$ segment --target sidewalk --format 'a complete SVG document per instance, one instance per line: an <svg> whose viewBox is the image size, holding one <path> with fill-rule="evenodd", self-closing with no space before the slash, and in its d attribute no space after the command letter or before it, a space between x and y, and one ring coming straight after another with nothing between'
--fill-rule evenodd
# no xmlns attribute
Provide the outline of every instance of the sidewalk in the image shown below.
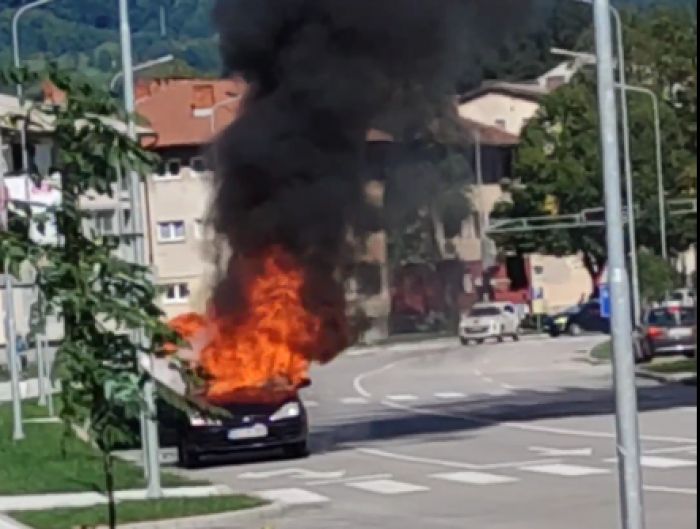
<svg viewBox="0 0 700 529"><path fill-rule="evenodd" d="M48 510L58 508L78 508L106 504L107 500L105 495L94 492L81 493L29 495L25 496L0 496L0 513L7 512ZM232 495L234 492L229 487L219 485L186 487L163 489L164 498L197 498ZM115 495L117 501L147 500L147 490L133 490L131 491L118 491Z"/></svg>

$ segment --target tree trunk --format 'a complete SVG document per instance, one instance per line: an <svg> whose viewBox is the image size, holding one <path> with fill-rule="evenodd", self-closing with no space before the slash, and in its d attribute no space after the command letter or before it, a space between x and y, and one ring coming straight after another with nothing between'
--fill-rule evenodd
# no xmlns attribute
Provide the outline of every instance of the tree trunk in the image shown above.
<svg viewBox="0 0 700 529"><path fill-rule="evenodd" d="M103 462L105 477L106 490L108 502L108 525L110 529L116 529L117 527L116 505L114 492L113 456L108 452L103 452Z"/></svg>
<svg viewBox="0 0 700 529"><path fill-rule="evenodd" d="M591 299L596 299L600 297L599 281L602 273L607 262L605 258L594 256L588 253L583 253L583 263L591 278L592 290Z"/></svg>

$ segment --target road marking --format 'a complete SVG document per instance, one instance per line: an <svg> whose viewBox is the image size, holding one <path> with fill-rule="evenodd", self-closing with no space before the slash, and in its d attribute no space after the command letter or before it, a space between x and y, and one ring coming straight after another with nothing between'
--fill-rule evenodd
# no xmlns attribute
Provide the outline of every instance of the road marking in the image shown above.
<svg viewBox="0 0 700 529"><path fill-rule="evenodd" d="M357 452L365 455L398 461L434 466L440 466L454 469L475 470L494 470L506 468L518 468L524 466L558 463L558 460L547 459L535 461L508 462L492 464L473 464L465 462L460 462L448 460L418 457L401 454L370 448L357 448Z"/></svg>
<svg viewBox="0 0 700 529"><path fill-rule="evenodd" d="M323 479L339 479L344 477L347 473L346 471L318 472L294 468L296 469L284 469L275 471L263 472L253 472L241 474L237 478L244 480L260 480L285 477L296 479L318 480Z"/></svg>
<svg viewBox="0 0 700 529"><path fill-rule="evenodd" d="M500 385L505 389L509 391L518 391L521 389L518 387L510 384L504 383Z"/></svg>
<svg viewBox="0 0 700 529"><path fill-rule="evenodd" d="M366 398L362 397L349 397L347 398L343 398L340 402L344 405L365 405L369 403L369 402Z"/></svg>
<svg viewBox="0 0 700 529"><path fill-rule="evenodd" d="M451 413L407 406L395 402L381 401L385 406L428 416L443 417L489 425L498 425L508 428L526 431L573 437L605 439L616 439L616 434L609 432L600 432L543 426L513 422L502 422L478 416ZM359 376L354 379L354 386L357 393L367 398L373 397L363 386L366 379L392 369L402 362L398 361ZM693 443L697 443L697 439L681 437L653 436L641 436L640 441L679 444L687 445ZM474 373L480 373L478 369Z"/></svg>
<svg viewBox="0 0 700 529"><path fill-rule="evenodd" d="M435 398L443 400L454 400L466 398L468 396L464 393L458 392L443 392L434 394Z"/></svg>
<svg viewBox="0 0 700 529"><path fill-rule="evenodd" d="M431 475L432 478L470 485L489 485L504 484L518 482L519 480L515 478L490 474L477 472L460 472L456 473L451 473Z"/></svg>
<svg viewBox="0 0 700 529"><path fill-rule="evenodd" d="M386 397L388 401L397 402L414 402L419 400L417 396L413 395L407 395L391 395Z"/></svg>
<svg viewBox="0 0 700 529"><path fill-rule="evenodd" d="M303 489L291 488L289 489L279 489L255 492L254 495L262 498L271 502L278 503L289 506L306 505L310 505L328 503L331 499Z"/></svg>
<svg viewBox="0 0 700 529"><path fill-rule="evenodd" d="M685 453L696 453L697 449L697 445L690 445L686 446L645 450L644 453L651 455L654 454L662 454Z"/></svg>
<svg viewBox="0 0 700 529"><path fill-rule="evenodd" d="M653 469L658 469L662 470L669 469L688 468L697 466L697 462L695 461L670 458L645 455L641 457L641 463L643 467ZM612 458L605 461L609 463L617 463L617 458Z"/></svg>
<svg viewBox="0 0 700 529"><path fill-rule="evenodd" d="M697 496L697 489L687 488L677 488L658 486L644 486L644 490L648 492L666 493L673 494L686 495L690 495Z"/></svg>
<svg viewBox="0 0 700 529"><path fill-rule="evenodd" d="M493 378L486 376L482 378L484 381L491 384L495 383L495 380Z"/></svg>
<svg viewBox="0 0 700 529"><path fill-rule="evenodd" d="M374 480L372 481L356 482L347 484L346 486L367 492L383 495L399 495L412 493L425 492L430 490L429 488L417 485L391 480Z"/></svg>
<svg viewBox="0 0 700 529"><path fill-rule="evenodd" d="M383 368L376 369L360 375L354 379L353 384L356 392L361 396L368 399L372 398L372 394L365 389L363 385L366 380L371 377L392 369L399 363L395 362L382 367Z"/></svg>
<svg viewBox="0 0 700 529"><path fill-rule="evenodd" d="M565 477L581 477L595 475L600 475L609 474L609 470L605 469L563 464L551 464L553 465L530 466L521 468L521 470L537 473Z"/></svg>
<svg viewBox="0 0 700 529"><path fill-rule="evenodd" d="M307 408L316 408L320 406L320 403L316 401L310 400L308 401L304 401L304 406Z"/></svg>
<svg viewBox="0 0 700 529"><path fill-rule="evenodd" d="M377 474L375 475L358 476L341 479L324 480L318 481L313 481L306 483L306 486L321 486L341 484L345 484L360 481L366 481L377 480L390 479L394 476L391 474Z"/></svg>
<svg viewBox="0 0 700 529"><path fill-rule="evenodd" d="M569 449L560 449L541 447L530 447L529 450L546 457L593 457L593 448Z"/></svg>

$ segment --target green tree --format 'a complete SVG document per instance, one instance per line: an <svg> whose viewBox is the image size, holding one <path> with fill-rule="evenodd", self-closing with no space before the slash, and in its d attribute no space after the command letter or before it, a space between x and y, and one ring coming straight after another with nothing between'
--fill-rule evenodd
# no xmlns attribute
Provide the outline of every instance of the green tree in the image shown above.
<svg viewBox="0 0 700 529"><path fill-rule="evenodd" d="M662 258L646 250L639 252L639 265L640 287L642 300L645 304L650 302L663 300L666 294L681 284L678 272L667 262Z"/></svg>
<svg viewBox="0 0 700 529"><path fill-rule="evenodd" d="M603 185L600 160L595 80L588 71L543 100L540 111L525 130L516 165L516 176L521 180L512 190L512 200L497 205L495 217L509 218L571 214L603 206ZM646 86L657 93L661 101L662 134L666 193L671 198L693 197L696 193L697 97L697 56L694 18L672 10L656 10L625 16L628 41L628 76L630 84ZM633 175L639 245L658 252L660 246L660 235L654 127L651 100L641 95L629 94ZM581 253L587 269L595 282L606 262L605 232L603 227L497 236L497 243L522 252L543 252L558 255ZM694 219L670 218L668 222L669 244L672 253L684 252L696 239L696 231L690 224Z"/></svg>
<svg viewBox="0 0 700 529"><path fill-rule="evenodd" d="M116 527L112 452L118 443L129 441L132 435L127 423L145 409L141 397L141 381L136 362L140 353L151 353L172 337L161 319L162 314L155 301L156 291L147 268L123 261L114 255L120 240L85 232L86 212L80 209L79 198L90 191L111 196L117 167L130 167L143 174L153 160L138 144L116 130L107 116L120 116L119 108L105 93L53 69L48 74L49 80L67 94L66 105L38 108L51 116L54 127L52 135L56 154L55 166L61 175L62 202L53 212L59 225L60 241L56 246L39 246L28 238L28 216L14 216L10 231L0 238L0 258L8 258L15 273L22 262L30 262L37 271L37 280L47 313L57 315L65 325L65 337L57 352L57 374L62 384L61 415L69 432L72 427L87 428L92 442L102 451L105 473L105 489L109 498L110 527ZM4 73L7 82L38 82L22 73ZM40 223L45 220L39 216L32 219Z"/></svg>

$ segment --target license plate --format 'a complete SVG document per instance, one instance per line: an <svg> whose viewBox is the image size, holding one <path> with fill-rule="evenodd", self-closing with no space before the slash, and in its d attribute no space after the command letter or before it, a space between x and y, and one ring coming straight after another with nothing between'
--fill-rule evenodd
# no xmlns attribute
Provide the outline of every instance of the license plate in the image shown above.
<svg viewBox="0 0 700 529"><path fill-rule="evenodd" d="M268 436L268 429L266 425L262 424L257 424L251 427L233 429L229 431L228 436L229 440L234 441L256 439L264 438Z"/></svg>
<svg viewBox="0 0 700 529"><path fill-rule="evenodd" d="M692 336L692 330L690 329L683 328L679 329L672 329L668 332L670 337L679 339L682 338L688 338Z"/></svg>

